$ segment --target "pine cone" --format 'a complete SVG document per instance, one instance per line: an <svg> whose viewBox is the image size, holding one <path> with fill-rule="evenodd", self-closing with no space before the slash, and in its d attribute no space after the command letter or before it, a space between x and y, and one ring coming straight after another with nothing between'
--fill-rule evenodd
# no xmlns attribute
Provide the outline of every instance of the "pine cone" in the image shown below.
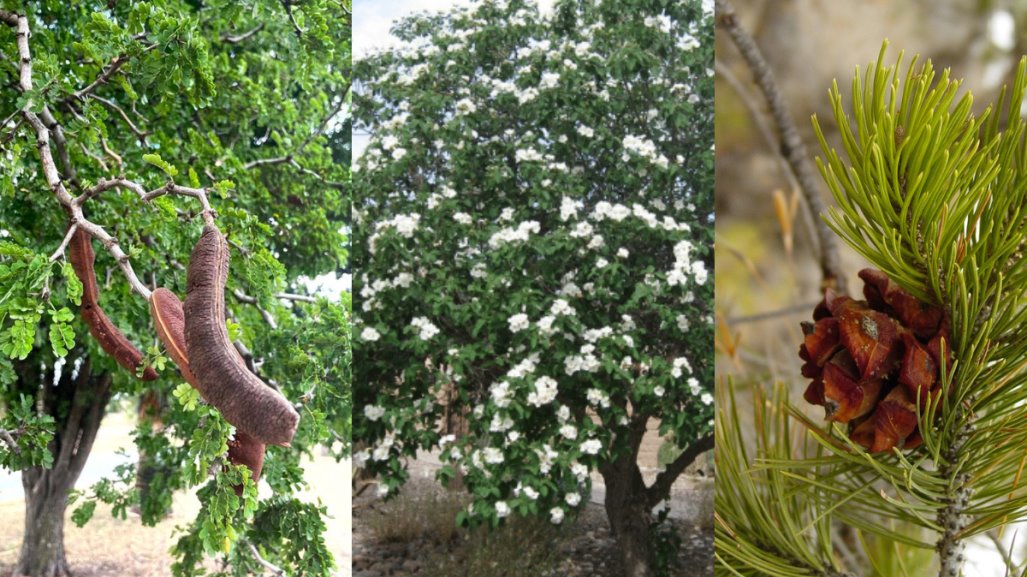
<svg viewBox="0 0 1027 577"><path fill-rule="evenodd" d="M814 323L802 322L805 340L798 353L803 362L802 375L813 379L803 395L809 403L824 406L827 420L848 424L850 438L872 452L890 451L894 447L911 450L923 442L918 430L915 404L918 396L922 407L940 391L939 371L942 341L947 352L950 348L948 319L942 308L921 301L901 288L882 272L874 269L864 269L858 274L865 284L863 292L866 300L855 300L828 290L824 299L813 311ZM951 355L948 354L947 366L951 366Z"/></svg>

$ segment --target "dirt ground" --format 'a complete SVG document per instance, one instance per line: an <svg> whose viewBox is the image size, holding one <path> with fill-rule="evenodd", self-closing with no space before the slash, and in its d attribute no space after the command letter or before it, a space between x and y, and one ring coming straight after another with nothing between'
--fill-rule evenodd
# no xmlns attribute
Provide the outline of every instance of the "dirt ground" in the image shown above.
<svg viewBox="0 0 1027 577"><path fill-rule="evenodd" d="M174 501L172 516L152 528L143 526L138 517L130 514L125 520L112 518L109 507L99 505L91 522L79 530L68 518L66 522L65 542L69 562L76 577L162 577L171 575L170 566L173 560L168 551L177 539L175 527L184 527L194 519L201 506L194 494L177 494ZM303 463L311 490L297 496L309 502L319 499L328 509L326 542L336 558L338 577L349 574L351 544L350 531L351 522L348 463L336 463L332 458L318 456ZM24 514L19 477L2 473L0 477L0 575L9 575L17 558L23 533ZM134 425L126 415L112 414L105 419L90 458L90 462L109 463L118 461L114 452L121 448L130 450L133 446L129 435ZM79 488L85 488L105 472L88 466L79 484ZM268 486L262 485L262 497L268 493Z"/></svg>

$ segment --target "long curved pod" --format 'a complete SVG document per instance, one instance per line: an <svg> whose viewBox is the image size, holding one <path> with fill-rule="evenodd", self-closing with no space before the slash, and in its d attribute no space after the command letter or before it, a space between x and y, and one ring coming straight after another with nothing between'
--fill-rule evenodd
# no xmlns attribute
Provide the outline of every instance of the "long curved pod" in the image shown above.
<svg viewBox="0 0 1027 577"><path fill-rule="evenodd" d="M283 395L270 387L248 370L229 339L226 325L224 294L229 266L228 242L213 223L206 225L192 253L187 272L187 294L184 306L185 342L189 365L197 381L197 387L203 397L221 412L225 419L241 431L266 444L288 446L295 434L300 416Z"/></svg>

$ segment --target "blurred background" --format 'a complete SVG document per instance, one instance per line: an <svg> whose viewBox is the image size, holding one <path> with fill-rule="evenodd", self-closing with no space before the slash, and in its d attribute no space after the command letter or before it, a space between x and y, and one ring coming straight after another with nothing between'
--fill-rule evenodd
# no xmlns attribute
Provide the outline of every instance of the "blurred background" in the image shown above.
<svg viewBox="0 0 1027 577"><path fill-rule="evenodd" d="M716 275L718 319L718 385L733 380L741 403L748 402L752 384L785 383L795 404L806 407L801 396L809 380L801 377L797 351L803 337L798 322L810 319L813 307L821 299L817 240L811 215L783 158L777 128L751 73L723 28L718 28L716 75L716 208L717 220ZM811 159L821 153L809 119L816 114L832 146L840 146L827 92L836 78L842 94L847 95L857 66L861 72L878 57L884 39L890 42L885 62L891 65L904 50L903 71L914 54L933 61L937 69L950 68L954 78L964 78L963 90L972 90L978 113L1013 76L1018 59L1027 52L1027 2L1020 0L869 0L861 2L833 2L826 0L732 0L740 25L750 33L766 58ZM994 542L984 539L970 545L966 575L1003 575L1005 566ZM867 263L838 241L849 292L860 294L863 285L855 275ZM829 207L834 201L817 172L818 195ZM1017 532L1007 530L999 541L1008 549ZM1018 538L1012 552L1022 559L1026 551ZM811 407L810 413L818 422L824 418L821 407Z"/></svg>

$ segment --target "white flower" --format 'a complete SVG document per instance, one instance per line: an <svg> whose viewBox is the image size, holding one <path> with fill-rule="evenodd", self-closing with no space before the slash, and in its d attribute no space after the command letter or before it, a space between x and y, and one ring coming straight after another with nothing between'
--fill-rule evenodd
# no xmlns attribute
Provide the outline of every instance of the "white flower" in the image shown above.
<svg viewBox="0 0 1027 577"><path fill-rule="evenodd" d="M682 332L687 332L690 326L689 319L683 314L679 314L676 318L677 328Z"/></svg>
<svg viewBox="0 0 1027 577"><path fill-rule="evenodd" d="M419 337L423 340L429 340L440 332L438 328L428 319L425 317L415 317L411 322L411 326L419 328Z"/></svg>
<svg viewBox="0 0 1027 577"><path fill-rule="evenodd" d="M524 487L523 490L524 495L528 497L531 500L536 500L540 493L531 487Z"/></svg>
<svg viewBox="0 0 1027 577"><path fill-rule="evenodd" d="M543 72L539 85L539 87L544 89L548 88L552 88L558 86L560 77L558 73L547 72Z"/></svg>
<svg viewBox="0 0 1027 577"><path fill-rule="evenodd" d="M624 249L623 247L618 249L617 253L617 257L624 259L628 258L629 254L629 252L625 247Z"/></svg>
<svg viewBox="0 0 1027 577"><path fill-rule="evenodd" d="M665 390L663 386L658 386L654 387L653 394L658 397L662 397L665 393Z"/></svg>
<svg viewBox="0 0 1027 577"><path fill-rule="evenodd" d="M519 313L509 317L508 321L511 332L516 333L528 328L530 325L529 317L523 313Z"/></svg>
<svg viewBox="0 0 1027 577"><path fill-rule="evenodd" d="M507 503L503 501L497 501L495 507L497 517L502 518L507 517L510 513L510 509Z"/></svg>
<svg viewBox="0 0 1027 577"><path fill-rule="evenodd" d="M577 428L570 424L564 424L560 429L560 434L564 437L571 440L575 439L577 435Z"/></svg>
<svg viewBox="0 0 1027 577"><path fill-rule="evenodd" d="M496 413L491 421L489 430L492 432L504 432L512 428L514 424L511 418L507 415L501 415Z"/></svg>
<svg viewBox="0 0 1027 577"><path fill-rule="evenodd" d="M581 501L581 496L577 493L568 493L565 497L565 502L572 507L576 507Z"/></svg>
<svg viewBox="0 0 1027 577"><path fill-rule="evenodd" d="M529 162L538 162L543 160L542 154L533 149L518 149L515 153L515 159L518 163Z"/></svg>
<svg viewBox="0 0 1027 577"><path fill-rule="evenodd" d="M700 397L700 401L705 405L709 405L713 403L714 399L712 395L708 392L704 392Z"/></svg>
<svg viewBox="0 0 1027 577"><path fill-rule="evenodd" d="M564 511L559 507L555 507L550 510L551 519L550 520L552 524L561 524L564 518Z"/></svg>
<svg viewBox="0 0 1027 577"><path fill-rule="evenodd" d="M542 376L537 379L534 384L535 390L528 395L528 403L534 406L539 407L550 403L555 399L557 394L558 384L553 378L546 376Z"/></svg>
<svg viewBox="0 0 1027 577"><path fill-rule="evenodd" d="M556 299L551 307L550 312L553 316L557 316L566 315L571 316L575 315L575 311L565 299Z"/></svg>
<svg viewBox="0 0 1027 577"><path fill-rule="evenodd" d="M555 331L552 327L555 317L550 315L546 315L540 319L537 323L538 328L540 333L546 336L552 335Z"/></svg>
<svg viewBox="0 0 1027 577"><path fill-rule="evenodd" d="M602 447L602 443L598 440L594 439L589 439L581 444L581 451L586 454L590 454L593 455L598 454Z"/></svg>
<svg viewBox="0 0 1027 577"><path fill-rule="evenodd" d="M383 498L388 495L389 491L389 487L383 484L378 484L377 491L377 495L379 498Z"/></svg>
<svg viewBox="0 0 1027 577"><path fill-rule="evenodd" d="M455 441L456 437L452 434L441 437L439 441L439 445L440 449L444 449L447 445Z"/></svg>
<svg viewBox="0 0 1027 577"><path fill-rule="evenodd" d="M505 408L509 405L511 396L509 388L509 383L505 381L493 384L490 388L490 394L495 405L501 408Z"/></svg>
<svg viewBox="0 0 1027 577"><path fill-rule="evenodd" d="M391 154L394 160L401 160L407 153L407 149L399 147L393 150Z"/></svg>
<svg viewBox="0 0 1027 577"><path fill-rule="evenodd" d="M586 396L589 404L603 407L604 408L609 408L610 404L609 396L604 392L594 388L589 388Z"/></svg>
<svg viewBox="0 0 1027 577"><path fill-rule="evenodd" d="M571 471L579 481L583 481L588 475L588 468L584 465L576 461L573 461L570 467Z"/></svg>
<svg viewBox="0 0 1027 577"><path fill-rule="evenodd" d="M365 416L368 420L373 421L378 421L386 412L384 408L374 405L366 405L363 410Z"/></svg>
<svg viewBox="0 0 1027 577"><path fill-rule="evenodd" d="M499 219L505 221L509 221L513 219L515 212L513 208L507 207L502 210Z"/></svg>
<svg viewBox="0 0 1027 577"><path fill-rule="evenodd" d="M362 331L360 335L361 339L365 341L373 342L379 340L381 335L377 330L371 327L365 327Z"/></svg>
<svg viewBox="0 0 1027 577"><path fill-rule="evenodd" d="M557 412L558 421L562 423L567 421L570 416L570 412L569 407L561 404Z"/></svg>
<svg viewBox="0 0 1027 577"><path fill-rule="evenodd" d="M456 102L455 107L457 114L469 114L474 112L477 108L475 104L472 100L468 98L464 98Z"/></svg>
<svg viewBox="0 0 1027 577"><path fill-rule="evenodd" d="M484 461L489 464L500 464L504 462L504 455L500 449L492 447L486 447L483 451Z"/></svg>
<svg viewBox="0 0 1027 577"><path fill-rule="evenodd" d="M690 391L693 396L698 396L701 391L698 380L694 378L689 378L686 383L690 387Z"/></svg>
<svg viewBox="0 0 1027 577"><path fill-rule="evenodd" d="M460 224L469 225L473 223L473 217L466 213L458 212L453 215L453 219Z"/></svg>
<svg viewBox="0 0 1027 577"><path fill-rule="evenodd" d="M573 200L565 196L561 198L560 215L561 221L566 221L572 217L577 215L577 213L580 207L580 203Z"/></svg>
<svg viewBox="0 0 1027 577"><path fill-rule="evenodd" d="M583 125L577 126L577 132L581 135L587 138L592 138L594 135L594 130L590 127Z"/></svg>

